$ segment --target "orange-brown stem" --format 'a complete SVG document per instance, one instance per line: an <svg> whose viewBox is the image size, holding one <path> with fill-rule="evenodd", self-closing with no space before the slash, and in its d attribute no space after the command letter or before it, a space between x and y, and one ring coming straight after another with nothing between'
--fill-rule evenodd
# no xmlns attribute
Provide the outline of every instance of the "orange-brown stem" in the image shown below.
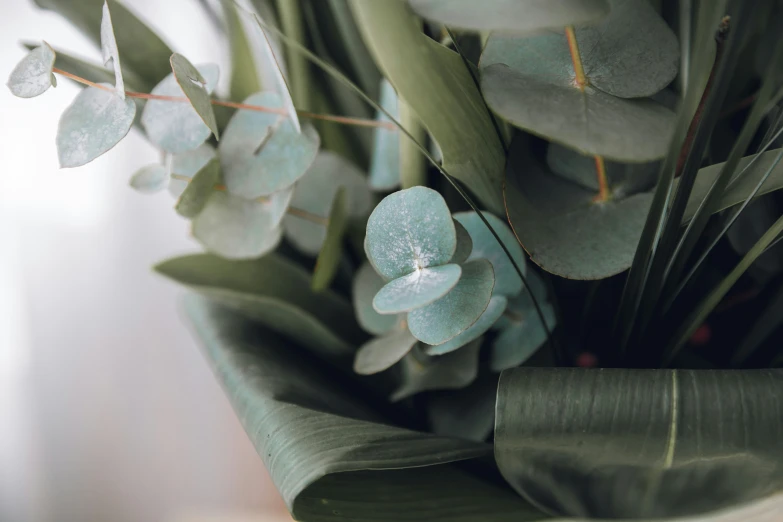
<svg viewBox="0 0 783 522"><path fill-rule="evenodd" d="M595 159L596 175L599 187L599 194L596 196L595 201L606 201L610 199L610 193L607 179L605 163L603 157L595 154L594 159Z"/></svg>
<svg viewBox="0 0 783 522"><path fill-rule="evenodd" d="M306 111L297 111L298 115L303 118L314 119L355 126L383 128L389 130L396 130L396 126L391 122L386 122L326 114L319 114ZM217 100L210 100L213 105L245 110L287 115L287 111L282 108L275 108ZM142 99L175 102L182 102L189 103L190 101L185 97L158 95L129 91L124 92L127 97ZM114 92L113 88L98 84L58 68L53 68L53 72L61 75L88 86L107 91Z"/></svg>
<svg viewBox="0 0 783 522"><path fill-rule="evenodd" d="M566 26L565 32L568 43L569 50L575 74L575 82L578 88L582 91L589 84L585 74L573 26Z"/></svg>

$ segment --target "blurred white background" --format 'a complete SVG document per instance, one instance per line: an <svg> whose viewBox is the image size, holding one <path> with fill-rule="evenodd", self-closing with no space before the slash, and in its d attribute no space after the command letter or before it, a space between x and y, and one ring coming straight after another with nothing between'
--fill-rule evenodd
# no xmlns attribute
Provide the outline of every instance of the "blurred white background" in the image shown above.
<svg viewBox="0 0 783 522"><path fill-rule="evenodd" d="M14 98L3 84L0 95L0 520L4 522L242 521L284 519L284 509L262 465L177 311L178 288L153 274L149 266L167 257L196 250L186 223L174 213L170 195L142 196L128 188L128 178L137 168L157 160L157 153L135 130L112 151L84 167L60 171L54 144L58 119L79 89L61 77L58 87L31 101ZM24 53L19 40L40 40L99 61L99 52L67 22L53 13L38 10L31 0L0 0L0 72L3 82ZM197 62L227 63L227 51L195 0L126 0L172 47Z"/></svg>

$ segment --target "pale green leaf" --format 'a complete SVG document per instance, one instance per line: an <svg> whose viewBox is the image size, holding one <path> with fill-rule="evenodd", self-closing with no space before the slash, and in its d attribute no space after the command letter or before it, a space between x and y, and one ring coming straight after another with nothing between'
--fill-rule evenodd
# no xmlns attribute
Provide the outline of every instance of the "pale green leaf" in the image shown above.
<svg viewBox="0 0 783 522"><path fill-rule="evenodd" d="M478 259L462 265L462 276L459 282L448 294L431 304L408 313L408 323L411 333L418 339L426 344L437 345L447 342L466 330L477 321L488 307L495 282L491 263L486 260Z"/></svg>
<svg viewBox="0 0 783 522"><path fill-rule="evenodd" d="M185 98L185 94L175 78L173 72L153 88L151 93L155 95L183 97L183 101L154 100L147 100L141 119L142 123L150 140L156 145L166 151L176 154L188 151L196 148L208 138L211 132L194 108ZM219 75L218 67L213 64L196 66L199 72L206 81L207 92L211 94L217 83Z"/></svg>
<svg viewBox="0 0 783 522"><path fill-rule="evenodd" d="M472 250L468 260L481 259L487 259L492 263L495 276L495 287L493 293L498 295L513 296L519 294L523 288L523 282L500 245L477 213L471 212L454 213L454 219L463 225L472 239ZM516 237L505 222L489 212L483 212L485 217L511 254L517 265L523 270L523 275L527 272L525 255Z"/></svg>
<svg viewBox="0 0 783 522"><path fill-rule="evenodd" d="M480 2L475 0L409 0L412 7L420 16L454 28L479 31L497 31L519 33L558 28L568 25L578 25L592 23L609 13L609 5L606 0L486 0Z"/></svg>
<svg viewBox="0 0 783 522"><path fill-rule="evenodd" d="M292 96L290 88L282 69L282 60L277 57L268 34L263 28L261 28L264 38L262 42L262 49L269 63L274 65L272 68L278 84L277 91L282 101L282 105L286 110L290 121L296 133L301 134L302 130ZM281 23L285 24L287 20L283 19ZM305 63L303 58L300 56L302 63ZM309 84L301 88L309 88ZM300 80L306 80L303 76ZM281 13L281 19L284 14Z"/></svg>
<svg viewBox="0 0 783 522"><path fill-rule="evenodd" d="M214 84L208 86L207 81L197 68L192 65L184 56L174 53L170 58L173 74L178 84L190 102L192 106L201 119L213 133L218 140L219 138L219 133L210 97L211 92L214 88Z"/></svg>
<svg viewBox="0 0 783 522"><path fill-rule="evenodd" d="M486 309L475 323L467 329L452 339L442 344L433 346L429 346L424 349L425 353L432 356L438 356L452 352L466 345L486 333L496 322L505 311L507 304L507 297L500 295L496 295L491 298Z"/></svg>
<svg viewBox="0 0 783 522"><path fill-rule="evenodd" d="M169 191L176 199L181 196L188 184L190 179L199 171L206 166L209 161L217 156L214 149L209 143L204 143L195 149L171 156L171 170L172 178L169 184Z"/></svg>
<svg viewBox="0 0 783 522"><path fill-rule="evenodd" d="M410 353L402 359L400 364L401 368L400 385L390 397L391 401L398 401L424 391L436 390L459 389L470 385L476 378L478 374L478 357L481 340L477 340L460 350L441 356L428 358L424 356L426 360L420 361L414 353Z"/></svg>
<svg viewBox="0 0 783 522"><path fill-rule="evenodd" d="M406 275L418 269L445 264L453 257L456 249L456 232L450 212L442 196L434 190L424 187L414 187L391 194L383 199L374 210L368 219L366 242L369 256L382 276L392 279Z"/></svg>
<svg viewBox="0 0 783 522"><path fill-rule="evenodd" d="M91 87L82 90L61 116L56 139L60 166L66 168L82 166L108 151L124 138L132 126L137 107L131 99L122 99L114 93L112 87L104 84L108 90Z"/></svg>
<svg viewBox="0 0 783 522"><path fill-rule="evenodd" d="M305 126L301 133L296 130L290 117L274 112L265 112L241 109L234 114L225 130L219 148L226 186L231 193L248 198L255 198L268 195L291 186L306 173L315 160L320 143L319 137L312 126ZM283 108L283 102L278 94L270 92L252 94L244 103L279 110Z"/></svg>
<svg viewBox="0 0 783 522"><path fill-rule="evenodd" d="M469 257L473 249L473 244L471 236L467 230L456 218L454 222L456 232L457 242L456 250L450 262L457 264L463 264ZM524 266L521 262L519 266Z"/></svg>
<svg viewBox="0 0 783 522"><path fill-rule="evenodd" d="M105 66L108 66L111 60L115 76L115 91L120 98L125 99L125 90L118 47L116 41L108 2L104 1L102 12L102 17L100 29L100 35L103 61Z"/></svg>
<svg viewBox="0 0 783 522"><path fill-rule="evenodd" d="M276 248L282 237L281 227L275 227L273 217L267 206L260 202L252 201L223 192L216 191L209 198L205 206L193 221L193 236L209 251L229 259L241 259L258 258Z"/></svg>
<svg viewBox="0 0 783 522"><path fill-rule="evenodd" d="M332 207L330 211L326 228L326 236L317 258L313 273L312 285L313 291L320 291L328 288L336 273L343 255L343 240L348 223L347 193L345 187L339 187L332 201Z"/></svg>
<svg viewBox="0 0 783 522"><path fill-rule="evenodd" d="M46 91L49 87L54 86L52 70L56 59L56 54L50 45L43 41L42 45L29 52L15 67L10 74L7 85L14 96L25 98L31 98L39 95Z"/></svg>
<svg viewBox="0 0 783 522"><path fill-rule="evenodd" d="M490 353L489 366L492 371L498 372L521 365L535 353L546 342L548 337L547 330L542 323L533 303L530 292L526 291L521 295L510 300L502 321L498 321L496 327L500 326L500 331L495 339ZM539 276L531 271L528 280L535 296L539 303L550 332L556 325L556 317L553 305L547 301L546 291Z"/></svg>
<svg viewBox="0 0 783 522"><path fill-rule="evenodd" d="M167 188L170 181L170 173L163 165L157 164L151 164L140 169L134 173L130 180L130 186L141 193L150 194L158 192Z"/></svg>
<svg viewBox="0 0 783 522"><path fill-rule="evenodd" d="M378 314L374 309L372 303L374 296L386 284L369 263L363 263L354 277L352 288L353 305L357 320L364 330L375 335L383 335L391 331L399 322L401 316L385 315Z"/></svg>
<svg viewBox="0 0 783 522"><path fill-rule="evenodd" d="M398 329L382 337L376 338L366 343L358 350L354 363L354 371L359 374L370 375L386 370L401 360L419 341L406 329Z"/></svg>
<svg viewBox="0 0 783 522"><path fill-rule="evenodd" d="M458 282L462 273L460 266L455 264L445 264L416 270L405 276L400 277L393 280L380 289L373 300L373 307L379 314L396 314L413 310L430 304L447 294Z"/></svg>
<svg viewBox="0 0 783 522"><path fill-rule="evenodd" d="M267 206L273 226L277 227L281 225L291 204L294 193L294 186L279 191L261 200L263 204Z"/></svg>
<svg viewBox="0 0 783 522"><path fill-rule="evenodd" d="M369 173L369 184L372 189L378 191L386 191L391 190L399 186L401 181L400 144L400 134L398 130L381 127L374 129L374 141ZM394 87L384 78L381 82L379 104L395 118L399 118L398 102ZM384 113L379 111L376 116L376 120L380 122L387 122L391 121Z"/></svg>
<svg viewBox="0 0 783 522"><path fill-rule="evenodd" d="M183 217L191 219L195 217L203 210L209 199L215 191L215 185L220 181L220 166L217 159L212 159L194 175L182 193L175 206L176 212Z"/></svg>

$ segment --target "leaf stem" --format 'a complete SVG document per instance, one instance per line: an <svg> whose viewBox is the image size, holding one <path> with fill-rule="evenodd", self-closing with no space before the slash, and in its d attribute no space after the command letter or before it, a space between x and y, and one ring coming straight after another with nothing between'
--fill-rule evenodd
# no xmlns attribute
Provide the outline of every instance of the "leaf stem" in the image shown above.
<svg viewBox="0 0 783 522"><path fill-rule="evenodd" d="M594 200L597 202L607 202L611 197L610 190L609 190L606 172L605 162L602 156L596 155L594 156L595 162L597 179L599 187L599 193Z"/></svg>
<svg viewBox="0 0 783 522"><path fill-rule="evenodd" d="M305 111L296 111L300 117L318 120L329 121L342 124L356 126L382 128L393 131L397 130L393 123L366 119L316 113ZM287 115L287 111L283 108L267 107L212 99L210 104L237 109ZM150 94L131 91L126 91L126 96L131 98L164 101L190 103L187 97L183 97ZM53 72L66 77L81 84L105 91L114 92L113 88L93 82L58 68L52 68Z"/></svg>
<svg viewBox="0 0 783 522"><path fill-rule="evenodd" d="M565 32L572 61L575 75L575 83L578 88L583 91L585 87L589 84L585 74L573 26L570 25L565 27Z"/></svg>

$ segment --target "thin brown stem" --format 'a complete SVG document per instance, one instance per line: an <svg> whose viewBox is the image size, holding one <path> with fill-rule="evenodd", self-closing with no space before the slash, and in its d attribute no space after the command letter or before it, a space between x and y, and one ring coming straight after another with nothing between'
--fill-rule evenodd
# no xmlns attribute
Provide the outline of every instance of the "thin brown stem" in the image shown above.
<svg viewBox="0 0 783 522"><path fill-rule="evenodd" d="M566 26L565 32L572 61L575 75L575 82L579 89L582 90L589 84L585 74L573 26Z"/></svg>
<svg viewBox="0 0 783 522"><path fill-rule="evenodd" d="M327 121L342 124L356 126L380 128L393 131L397 130L395 125L391 122L387 122L342 116L316 113L305 111L297 111L298 116L305 118ZM284 116L288 114L285 109L224 101L211 99L212 105L227 107L237 109L279 114ZM187 97L159 95L129 91L125 91L126 96L132 98L187 103L191 103ZM114 92L113 88L102 85L57 68L53 68L53 72L59 74L79 83L105 91Z"/></svg>
<svg viewBox="0 0 783 522"><path fill-rule="evenodd" d="M611 197L606 172L605 162L602 156L596 155L594 156L596 169L596 175L599 187L599 194L596 196L595 201L602 202L608 201Z"/></svg>

